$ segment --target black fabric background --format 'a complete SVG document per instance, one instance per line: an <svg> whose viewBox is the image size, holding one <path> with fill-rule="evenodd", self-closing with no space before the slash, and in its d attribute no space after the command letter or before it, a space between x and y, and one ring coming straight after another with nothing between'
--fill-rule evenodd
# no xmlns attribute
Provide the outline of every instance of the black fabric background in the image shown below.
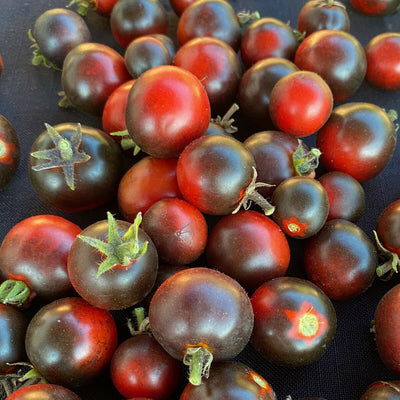
<svg viewBox="0 0 400 400"><path fill-rule="evenodd" d="M62 216L84 228L90 224L104 218L107 209L119 216L116 202L94 210L75 214L61 212L44 203L32 189L27 171L29 148L35 139L44 129L44 123L78 122L101 128L101 119L71 110L60 109L57 105L61 88L60 72L31 65L31 45L27 33L39 15L48 9L67 6L68 0L0 0L0 50L4 63L4 71L0 78L0 114L4 115L15 128L21 143L21 162L15 177L0 193L0 241L12 227L23 219L36 214L50 214ZM249 365L266 378L275 390L279 400L284 400L289 393L294 400L307 396L319 396L331 400L358 400L369 384L377 380L390 380L395 378L383 365L378 356L370 329L370 323L379 300L388 289L400 281L397 275L390 282L376 281L368 291L352 300L334 303L338 320L337 332L331 345L321 359L309 366L297 368L284 368L272 365L266 361L249 346L238 356L239 360ZM363 184L366 193L367 209L358 224L373 239L372 232L381 211L392 202L400 198L400 186L399 169L400 155L398 147L391 161L382 174ZM262 16L271 16L290 23L292 27L296 27L298 14L305 1L299 0L229 0L236 11L247 10L258 10ZM344 0L351 19L351 32L364 46L376 34L387 31L400 31L400 13L384 18L367 17L356 13L351 7L348 0ZM370 101L386 109L393 108L400 111L400 94L380 91L364 83L357 93L346 101ZM85 17L94 40L112 46L122 54L123 50L111 35L108 20L92 11ZM120 395L110 387L108 373L94 384L77 392L86 400L95 399L121 399ZM291 240L292 258L288 274L302 277L302 243ZM123 324L126 315L115 313L116 320L120 323L121 338L128 334ZM174 34L174 23L177 19L171 11L171 34ZM308 137L305 142L311 146L316 138ZM162 3L170 10L167 0ZM186 381L183 376L181 390Z"/></svg>

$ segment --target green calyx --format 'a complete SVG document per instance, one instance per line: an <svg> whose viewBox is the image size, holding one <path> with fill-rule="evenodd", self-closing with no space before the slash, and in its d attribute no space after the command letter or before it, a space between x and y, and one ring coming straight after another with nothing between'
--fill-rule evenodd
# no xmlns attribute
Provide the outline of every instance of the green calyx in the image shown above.
<svg viewBox="0 0 400 400"><path fill-rule="evenodd" d="M213 356L210 350L205 347L200 345L195 347L188 347L186 351L185 355L183 359L183 363L189 367L189 381L192 385L199 386L201 383L203 377L208 378L209 376L211 364L212 364Z"/></svg>
<svg viewBox="0 0 400 400"><path fill-rule="evenodd" d="M42 53L38 44L33 36L31 29L28 30L28 35L29 39L34 43L30 47L33 48L33 54L32 63L35 67L41 64L48 68L53 68L57 70L62 70L58 66L47 59Z"/></svg>
<svg viewBox="0 0 400 400"><path fill-rule="evenodd" d="M84 152L79 150L82 139L81 124L77 124L77 128L71 139L63 138L53 127L48 124L45 124L48 134L56 147L49 149L41 150L31 153L32 157L43 160L48 160L46 162L36 165L31 168L35 171L39 171L54 168L62 168L65 178L66 183L71 190L75 190L74 175L75 164L89 161L91 157Z"/></svg>
<svg viewBox="0 0 400 400"><path fill-rule="evenodd" d="M146 253L148 244L147 241L142 244L139 243L138 232L139 234L139 226L142 220L141 212L137 214L135 220L123 236L119 234L116 221L111 213L107 211L108 229L108 237L106 242L99 239L82 235L78 235L79 238L102 253L105 256L103 261L100 264L97 273L97 277L116 266L119 265L127 267L141 256Z"/></svg>
<svg viewBox="0 0 400 400"><path fill-rule="evenodd" d="M137 145L136 144L130 136L128 130L124 130L122 131L118 131L110 133L111 136L116 136L121 137L121 146L123 150L126 150L133 149L133 155L135 156L140 152L141 148Z"/></svg>
<svg viewBox="0 0 400 400"><path fill-rule="evenodd" d="M12 305L20 307L27 303L29 299L31 292L27 284L22 281L10 279L3 281L0 287L0 303Z"/></svg>
<svg viewBox="0 0 400 400"><path fill-rule="evenodd" d="M90 7L95 8L95 6L93 4L93 0L71 0L69 4L66 7L68 8L76 4L77 4L77 13L81 15L82 16L86 16L89 9Z"/></svg>
<svg viewBox="0 0 400 400"><path fill-rule="evenodd" d="M302 142L303 141L299 140L299 144L296 150L293 152L292 157L293 165L297 175L302 176L306 176L310 174L318 167L319 163L319 158L321 154L320 150L316 148L312 148L310 151L306 152L302 146Z"/></svg>

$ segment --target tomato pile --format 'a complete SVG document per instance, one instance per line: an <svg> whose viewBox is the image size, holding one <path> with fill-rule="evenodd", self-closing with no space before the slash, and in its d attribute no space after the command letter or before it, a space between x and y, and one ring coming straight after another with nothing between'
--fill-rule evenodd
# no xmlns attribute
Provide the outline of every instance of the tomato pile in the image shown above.
<svg viewBox="0 0 400 400"><path fill-rule="evenodd" d="M400 0L339 1L173 0L74 0L70 2L38 0L32 3L3 5L0 41L0 399L12 400L34 398L71 399L189 400L246 399L283 400L361 400L398 397L400 346L399 269L400 245L400 195L397 112L400 108Z"/></svg>

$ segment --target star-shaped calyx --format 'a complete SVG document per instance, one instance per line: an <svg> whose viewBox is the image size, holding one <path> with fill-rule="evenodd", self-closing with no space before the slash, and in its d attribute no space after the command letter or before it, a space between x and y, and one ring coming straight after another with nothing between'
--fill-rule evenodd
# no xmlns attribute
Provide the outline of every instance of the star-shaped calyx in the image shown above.
<svg viewBox="0 0 400 400"><path fill-rule="evenodd" d="M118 231L116 220L110 212L107 212L108 228L108 237L106 241L103 241L97 238L82 235L78 235L78 238L82 240L99 251L104 255L104 259L100 264L97 273L97 277L116 266L122 266L127 267L144 254L146 253L148 242L146 241L140 245L138 236L139 230L139 226L142 220L142 216L140 211L136 216L134 221L126 232L121 237Z"/></svg>
<svg viewBox="0 0 400 400"><path fill-rule="evenodd" d="M50 148L52 149L41 150L31 153L31 156L35 158L48 161L34 166L31 168L35 171L39 171L52 168L62 168L65 178L66 183L71 190L75 190L74 175L75 164L87 162L92 157L79 149L82 139L82 133L81 126L79 123L71 139L63 138L56 129L48 124L45 124L47 132L56 147Z"/></svg>

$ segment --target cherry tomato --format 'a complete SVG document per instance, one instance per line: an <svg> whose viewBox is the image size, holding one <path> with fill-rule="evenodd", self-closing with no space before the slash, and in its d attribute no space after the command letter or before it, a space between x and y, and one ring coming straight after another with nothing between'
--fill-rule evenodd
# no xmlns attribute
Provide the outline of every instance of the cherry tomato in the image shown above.
<svg viewBox="0 0 400 400"><path fill-rule="evenodd" d="M208 268L198 267L184 269L174 274L164 281L156 291L151 301L149 311L149 320L152 333L157 341L163 346L165 350L175 358L189 365L189 381L196 385L200 385L202 376L208 376L212 360L217 361L231 359L244 349L249 340L253 326L253 313L250 300L244 289L233 279L222 273Z"/></svg>
<svg viewBox="0 0 400 400"><path fill-rule="evenodd" d="M80 211L95 208L107 203L113 199L123 172L123 160L121 150L114 140L104 132L94 127L72 123L62 123L53 126L46 124L46 130L37 137L32 146L29 161L29 176L33 187L39 196L46 202L54 207L64 211Z"/></svg>
<svg viewBox="0 0 400 400"><path fill-rule="evenodd" d="M387 112L377 105L364 102L350 102L336 106L326 124L318 131L316 141L317 148L322 152L320 159L322 165L329 171L335 170L347 173L360 182L366 181L375 177L384 169L391 159L395 148L397 139L395 127Z"/></svg>
<svg viewBox="0 0 400 400"><path fill-rule="evenodd" d="M365 53L363 47L355 36L347 32L339 30L322 30L313 32L302 41L297 49L294 60L299 69L315 72L323 78L329 86L332 92L334 101L337 102L345 100L355 93L361 85L364 80L366 72L367 64Z"/></svg>
<svg viewBox="0 0 400 400"><path fill-rule="evenodd" d="M228 395L230 400L263 400L276 400L277 398L270 384L260 375L251 368L240 362L236 361L222 361L214 364L210 377L204 381L202 385L196 386L188 383L180 396L180 400L219 400L227 398Z"/></svg>
<svg viewBox="0 0 400 400"><path fill-rule="evenodd" d="M0 115L0 190L4 188L10 181L15 174L18 168L20 161L21 153L19 139L17 134L15 130L11 124L4 116Z"/></svg>
<svg viewBox="0 0 400 400"><path fill-rule="evenodd" d="M331 301L317 286L307 280L293 277L278 277L262 284L251 297L251 301L254 312L254 329L250 340L254 348L265 358L275 364L290 366L300 366L309 364L321 358L330 344L336 331L336 313Z"/></svg>
<svg viewBox="0 0 400 400"><path fill-rule="evenodd" d="M323 290L331 299L340 300L345 300L356 297L367 290L372 284L375 278L375 272L378 261L376 248L374 244L360 227L349 221L341 219L329 220L318 233L307 241L304 251L304 267L308 278Z"/></svg>
<svg viewBox="0 0 400 400"><path fill-rule="evenodd" d="M88 10L92 10L105 17L109 17L114 6L118 0L72 0L67 6L72 6L73 4L77 4L77 12L81 15L86 17Z"/></svg>
<svg viewBox="0 0 400 400"><path fill-rule="evenodd" d="M224 273L234 278L250 293L254 292L258 287L266 281L285 274L289 265L290 257L290 249L286 237L277 224L267 217L259 212L248 210L242 210L235 214L224 216L218 220L211 230L208 241L206 251L207 265Z"/></svg>
<svg viewBox="0 0 400 400"><path fill-rule="evenodd" d="M203 135L207 129L211 116L210 105L205 88L197 78L190 72L175 66L165 65L153 68L147 71L140 76L132 87L128 97L126 109L126 125L129 133L136 145L149 155L160 158L176 158L191 141Z"/></svg>
<svg viewBox="0 0 400 400"><path fill-rule="evenodd" d="M382 17L396 12L400 4L400 0L350 0L350 4L358 11L366 15L378 17Z"/></svg>
<svg viewBox="0 0 400 400"><path fill-rule="evenodd" d="M187 7L193 3L197 1L198 0L169 0L169 2L172 8L177 15L180 16Z"/></svg>
<svg viewBox="0 0 400 400"><path fill-rule="evenodd" d="M374 399L378 400L382 399L393 400L400 400L400 381L376 381L369 385L365 392L359 400L374 400Z"/></svg>
<svg viewBox="0 0 400 400"><path fill-rule="evenodd" d="M26 351L29 359L32 364L47 381L67 387L77 387L88 384L101 374L107 367L117 346L117 330L115 322L112 316L108 311L94 307L79 297L67 297L53 301L41 308L33 317L28 325L25 342Z"/></svg>
<svg viewBox="0 0 400 400"><path fill-rule="evenodd" d="M20 388L11 394L7 398L7 400L29 400L34 398L37 399L66 400L81 400L81 398L75 393L69 389L62 386L48 383L39 383Z"/></svg>
<svg viewBox="0 0 400 400"><path fill-rule="evenodd" d="M318 131L328 119L331 113L333 106L333 95L328 85L318 74L308 71L296 71L283 76L274 86L271 92L270 97L269 109L271 120L278 129L288 134L298 137L303 137L308 136Z"/></svg>
<svg viewBox="0 0 400 400"><path fill-rule="evenodd" d="M47 301L66 296L74 293L67 271L67 259L71 246L77 235L81 232L81 228L75 224L61 217L52 215L37 215L24 219L11 228L4 238L0 248L0 269L4 278L24 281L38 298Z"/></svg>
<svg viewBox="0 0 400 400"><path fill-rule="evenodd" d="M367 62L366 80L374 86L384 90L400 90L400 33L392 32L386 32L377 35L370 40L365 47L365 51Z"/></svg>

